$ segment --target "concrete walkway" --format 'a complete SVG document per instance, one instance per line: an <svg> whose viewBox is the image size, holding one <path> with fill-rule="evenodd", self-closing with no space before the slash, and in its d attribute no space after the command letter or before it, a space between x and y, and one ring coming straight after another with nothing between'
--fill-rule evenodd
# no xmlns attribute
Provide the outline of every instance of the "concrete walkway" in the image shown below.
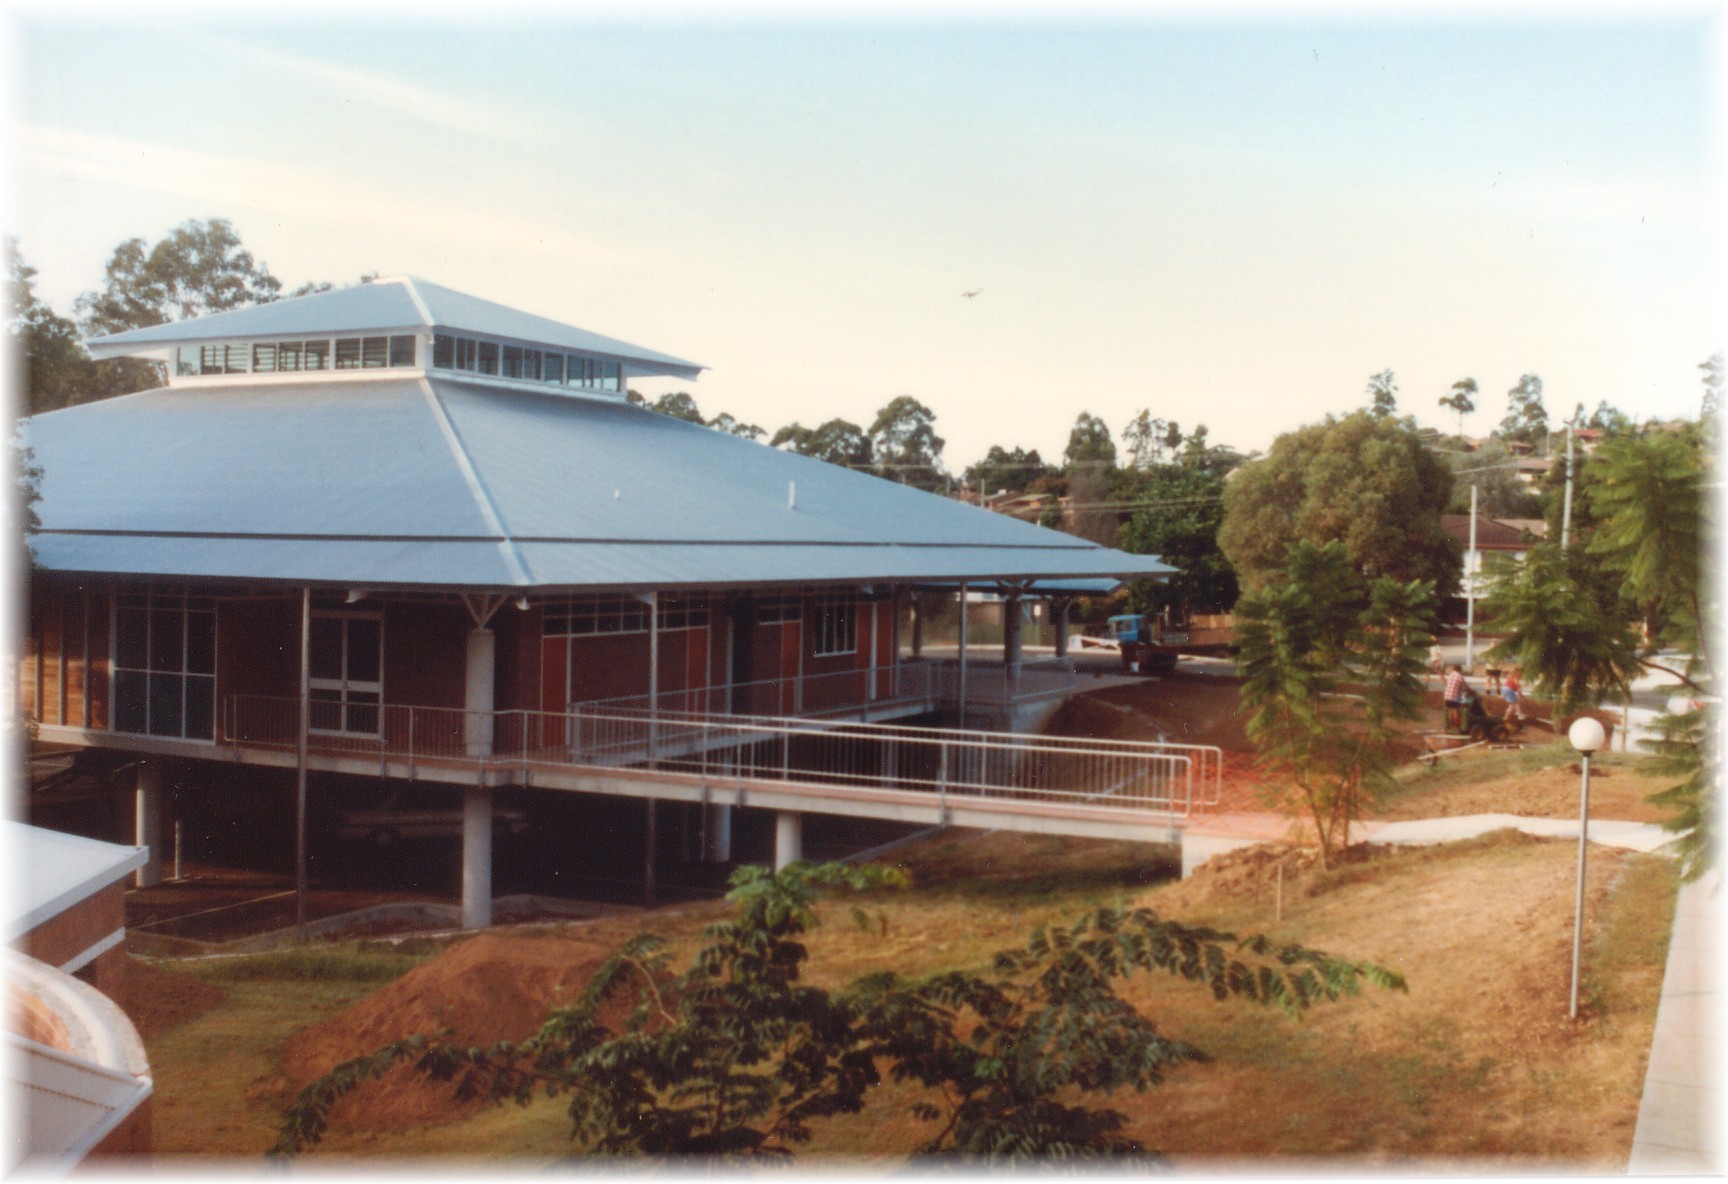
<svg viewBox="0 0 1728 1184"><path fill-rule="evenodd" d="M1719 1156L1723 1103L1716 1067L1715 1016L1721 1001L1719 965L1715 937L1717 931L1720 875L1714 870L1680 891L1642 1098L1628 1168L1630 1174L1719 1175L1724 1168Z"/></svg>

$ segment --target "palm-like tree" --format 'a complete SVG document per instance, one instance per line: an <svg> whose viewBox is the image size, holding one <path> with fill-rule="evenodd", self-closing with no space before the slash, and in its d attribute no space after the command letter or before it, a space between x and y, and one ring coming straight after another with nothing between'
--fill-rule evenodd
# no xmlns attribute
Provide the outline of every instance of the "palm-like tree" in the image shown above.
<svg viewBox="0 0 1728 1184"><path fill-rule="evenodd" d="M1459 422L1458 435L1462 436L1463 417L1475 410L1474 398L1478 393L1478 385L1473 378L1464 378L1454 383L1451 395L1438 399L1439 404L1457 412Z"/></svg>

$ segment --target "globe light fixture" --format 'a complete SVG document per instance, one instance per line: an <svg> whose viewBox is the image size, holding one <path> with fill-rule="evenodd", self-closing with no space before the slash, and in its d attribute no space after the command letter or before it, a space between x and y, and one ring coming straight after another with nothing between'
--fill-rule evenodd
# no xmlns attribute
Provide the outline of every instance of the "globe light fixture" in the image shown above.
<svg viewBox="0 0 1728 1184"><path fill-rule="evenodd" d="M1568 731L1568 740L1581 757L1580 825L1575 903L1575 916L1569 1012L1569 1018L1577 1019L1580 960L1582 940L1590 781L1590 758L1605 744L1606 734L1601 723L1592 717L1582 716L1573 722Z"/></svg>

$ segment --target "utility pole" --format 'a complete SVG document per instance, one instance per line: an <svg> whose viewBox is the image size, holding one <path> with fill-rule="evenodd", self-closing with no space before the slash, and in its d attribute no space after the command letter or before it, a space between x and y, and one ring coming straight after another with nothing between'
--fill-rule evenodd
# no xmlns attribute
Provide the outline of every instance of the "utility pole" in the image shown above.
<svg viewBox="0 0 1728 1184"><path fill-rule="evenodd" d="M1574 467L1573 425L1568 422L1567 429L1566 477L1563 507L1563 518L1561 544L1563 552L1568 548L1572 510Z"/></svg>
<svg viewBox="0 0 1728 1184"><path fill-rule="evenodd" d="M1471 489L1471 503L1469 537L1469 548L1466 559L1467 638L1466 645L1466 668L1474 671L1474 603L1476 596L1476 586L1480 563L1477 547L1478 486L1473 483Z"/></svg>

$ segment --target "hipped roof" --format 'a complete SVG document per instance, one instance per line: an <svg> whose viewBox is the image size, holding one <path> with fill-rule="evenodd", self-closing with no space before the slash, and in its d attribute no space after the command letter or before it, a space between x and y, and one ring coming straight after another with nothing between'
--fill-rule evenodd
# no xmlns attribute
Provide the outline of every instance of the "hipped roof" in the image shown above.
<svg viewBox="0 0 1728 1184"><path fill-rule="evenodd" d="M484 590L624 590L900 581L1095 579L1164 576L1175 570L1160 562L624 404L482 383L438 373L361 381L187 384L47 413L26 421L24 435L42 469L41 533L31 541L40 566L61 572L404 588Z"/></svg>
<svg viewBox="0 0 1728 1184"><path fill-rule="evenodd" d="M694 379L705 366L476 297L415 277L388 278L91 339L85 344L94 358L103 359L159 350L167 346L242 339L290 338L304 336L400 332L437 328L498 338L529 345L550 346L620 360L636 372Z"/></svg>

